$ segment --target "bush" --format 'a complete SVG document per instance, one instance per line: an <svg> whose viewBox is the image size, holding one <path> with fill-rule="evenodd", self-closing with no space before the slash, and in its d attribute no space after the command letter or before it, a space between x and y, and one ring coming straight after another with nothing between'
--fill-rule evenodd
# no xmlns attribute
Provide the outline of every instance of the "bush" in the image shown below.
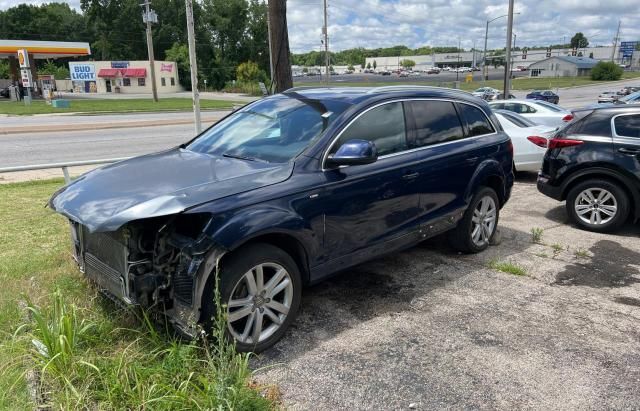
<svg viewBox="0 0 640 411"><path fill-rule="evenodd" d="M236 77L239 82L265 82L267 77L265 72L259 68L259 67L256 63L251 61L248 61L239 65L236 70Z"/></svg>
<svg viewBox="0 0 640 411"><path fill-rule="evenodd" d="M591 72L591 80L605 81L618 80L622 77L623 69L613 62L609 62L599 61L593 68Z"/></svg>

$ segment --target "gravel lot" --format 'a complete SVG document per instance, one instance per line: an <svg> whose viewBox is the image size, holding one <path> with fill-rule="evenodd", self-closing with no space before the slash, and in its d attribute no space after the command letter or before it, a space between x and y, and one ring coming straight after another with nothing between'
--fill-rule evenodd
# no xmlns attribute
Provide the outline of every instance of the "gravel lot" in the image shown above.
<svg viewBox="0 0 640 411"><path fill-rule="evenodd" d="M566 223L565 206L536 192L534 175L521 176L501 216L502 243L477 256L458 255L438 237L415 248L359 266L304 292L301 314L286 337L272 349L253 360L259 382L279 385L286 409L426 409L441 408L516 409L640 409L640 225L631 226L613 236L584 232ZM487 268L490 261L513 262L526 269L527 276L517 276ZM543 228L542 244L533 244L530 229Z"/></svg>

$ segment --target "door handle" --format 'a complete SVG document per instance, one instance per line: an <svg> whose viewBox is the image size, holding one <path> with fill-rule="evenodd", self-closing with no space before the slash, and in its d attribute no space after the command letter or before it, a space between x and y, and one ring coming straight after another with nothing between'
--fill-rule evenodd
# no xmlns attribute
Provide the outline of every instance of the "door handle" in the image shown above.
<svg viewBox="0 0 640 411"><path fill-rule="evenodd" d="M617 150L621 153L628 155L640 155L640 149L621 148L620 148Z"/></svg>
<svg viewBox="0 0 640 411"><path fill-rule="evenodd" d="M408 180L417 178L419 175L419 173L417 172L412 173L404 174L402 177L403 179Z"/></svg>

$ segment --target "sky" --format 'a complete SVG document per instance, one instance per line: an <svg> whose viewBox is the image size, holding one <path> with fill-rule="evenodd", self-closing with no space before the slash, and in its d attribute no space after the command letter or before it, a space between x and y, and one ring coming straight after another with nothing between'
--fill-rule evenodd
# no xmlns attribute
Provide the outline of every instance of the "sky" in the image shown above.
<svg viewBox="0 0 640 411"><path fill-rule="evenodd" d="M475 45L479 49L483 48L486 21L507 13L508 0L328 0L329 46L334 51L357 47L373 48L403 45L413 48L424 46L457 46L459 40L462 48L469 49ZM592 45L611 45L617 28L618 20L622 20L621 40L640 40L640 6L632 0L515 0L515 8L514 27L517 46L527 46L557 44L567 41L578 31L584 32ZM296 53L322 49L323 0L287 0L288 11L287 15L291 50ZM507 18L500 18L489 25L488 48L505 47ZM43 3L38 0L0 0L0 10L22 3ZM79 8L79 0L71 0L70 5Z"/></svg>

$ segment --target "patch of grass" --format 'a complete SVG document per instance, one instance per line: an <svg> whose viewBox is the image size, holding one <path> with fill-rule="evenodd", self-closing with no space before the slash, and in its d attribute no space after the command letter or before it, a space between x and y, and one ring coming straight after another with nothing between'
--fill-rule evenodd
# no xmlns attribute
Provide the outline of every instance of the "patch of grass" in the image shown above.
<svg viewBox="0 0 640 411"><path fill-rule="evenodd" d="M533 254L535 255L542 258L548 258L548 254L544 252L541 252Z"/></svg>
<svg viewBox="0 0 640 411"><path fill-rule="evenodd" d="M535 243L540 244L542 240L544 229L537 227L535 227L531 229L532 242Z"/></svg>
<svg viewBox="0 0 640 411"><path fill-rule="evenodd" d="M506 273L518 276L526 276L527 274L526 270L522 267L516 264L510 262L491 260L488 264L489 268L500 271Z"/></svg>
<svg viewBox="0 0 640 411"><path fill-rule="evenodd" d="M553 256L554 258L558 256L560 252L561 252L564 250L564 246L560 244L556 243L555 243L551 245L551 247L553 250Z"/></svg>
<svg viewBox="0 0 640 411"><path fill-rule="evenodd" d="M588 76L583 76L579 77L538 78L523 77L517 78L512 81L512 90L551 89L596 84L606 84L606 81L594 81ZM372 87L398 85L416 85L446 87L453 87L454 81L439 81L430 79L422 80L417 80L409 78L405 81L379 81L377 76L373 76L370 81L358 82L330 82L331 87ZM467 83L464 82L464 76L461 76L460 89L467 91L471 91L484 86L496 88L501 90L503 87L503 80L489 80L485 83L481 81L480 74L475 73L473 82ZM320 81L315 82L296 82L294 86L323 86L327 84ZM625 72L622 79L634 79L640 77L640 72Z"/></svg>
<svg viewBox="0 0 640 411"><path fill-rule="evenodd" d="M590 255L588 251L581 248L578 248L574 253L574 254L576 257L577 258L582 258L587 259L591 256Z"/></svg>
<svg viewBox="0 0 640 411"><path fill-rule="evenodd" d="M192 409L219 409L264 410L276 408L274 398L264 398L250 382L249 356L238 353L219 336L224 332L224 321L210 340L185 341L152 325L144 313L134 316L133 312L121 310L90 288L73 263L70 254L69 227L64 219L43 207L47 199L63 182L59 180L0 185L0 220L4 228L0 231L0 315L0 409L34 409L25 378L28 370L37 369L47 394L48 405L53 409L152 409L157 410ZM30 303L24 303L23 292Z"/></svg>
<svg viewBox="0 0 640 411"><path fill-rule="evenodd" d="M192 111L192 100L187 98L161 98L157 103L150 99L70 99L70 108L55 108L47 104L43 101L36 100L29 106L25 106L23 102L16 102L8 101L0 103L0 114L19 115L27 115L72 112L85 113L117 113L140 112L175 111ZM202 109L231 109L233 105L239 103L229 101L201 99L200 104Z"/></svg>

